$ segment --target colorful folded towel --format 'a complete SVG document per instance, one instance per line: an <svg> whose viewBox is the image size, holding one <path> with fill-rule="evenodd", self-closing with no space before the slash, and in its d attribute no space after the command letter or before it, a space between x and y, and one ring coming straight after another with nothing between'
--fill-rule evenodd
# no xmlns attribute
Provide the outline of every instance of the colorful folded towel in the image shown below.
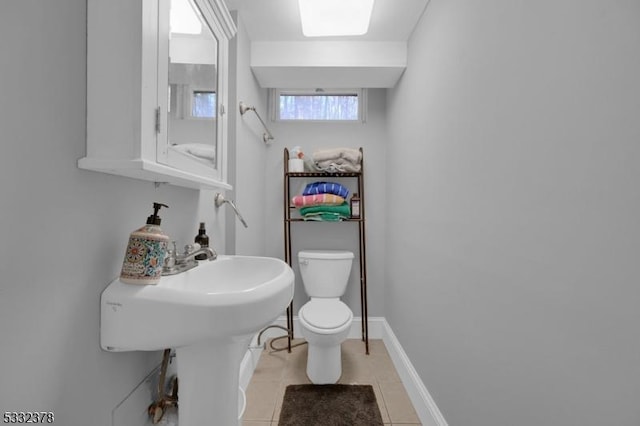
<svg viewBox="0 0 640 426"><path fill-rule="evenodd" d="M344 203L345 199L340 196L332 194L322 193L324 194L302 195L297 195L292 198L292 204L297 207L313 206L320 205L340 205Z"/></svg>
<svg viewBox="0 0 640 426"><path fill-rule="evenodd" d="M347 219L349 219L351 215L349 203L345 202L340 205L320 205L300 208L300 213L305 220L314 220L337 221Z"/></svg>
<svg viewBox="0 0 640 426"><path fill-rule="evenodd" d="M301 195L326 194L332 194L337 195L344 198L347 198L349 194L349 189L338 183L332 182L313 182L315 183L308 184L303 191Z"/></svg>

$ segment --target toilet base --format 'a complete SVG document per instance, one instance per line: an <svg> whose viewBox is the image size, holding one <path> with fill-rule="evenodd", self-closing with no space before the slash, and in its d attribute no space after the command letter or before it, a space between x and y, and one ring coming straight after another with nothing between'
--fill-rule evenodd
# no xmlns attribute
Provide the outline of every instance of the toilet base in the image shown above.
<svg viewBox="0 0 640 426"><path fill-rule="evenodd" d="M348 307L338 299L332 300L330 304L324 303L330 310L342 309L347 315L343 317L345 323L335 328L320 328L308 322L305 318L312 303L314 303L313 300L304 305L299 312L299 317L301 333L308 343L307 368L307 375L313 384L334 384L340 379L342 372L341 345L344 340L348 337L351 327L353 318L353 314Z"/></svg>
<svg viewBox="0 0 640 426"><path fill-rule="evenodd" d="M341 345L325 346L320 346L309 344L307 363L307 375L313 384L333 384L337 382L341 376L342 372L341 357Z"/></svg>

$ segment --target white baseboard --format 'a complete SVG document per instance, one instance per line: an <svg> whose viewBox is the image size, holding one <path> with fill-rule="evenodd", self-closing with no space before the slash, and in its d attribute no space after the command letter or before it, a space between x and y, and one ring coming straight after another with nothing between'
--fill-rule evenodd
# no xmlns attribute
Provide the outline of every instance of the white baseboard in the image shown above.
<svg viewBox="0 0 640 426"><path fill-rule="evenodd" d="M368 320L368 334L370 339L379 339L383 341L420 420L424 426L448 426L448 425L400 344L388 323L384 317L373 317ZM257 342L257 334L254 338L241 364L240 379L240 385L245 391L250 381L263 349L263 343L271 338L286 335L285 331L274 327L264 332L259 346ZM348 338L362 338L362 322L360 317L354 317ZM294 338L300 338L298 317L294 317ZM286 326L286 317L280 317L273 325Z"/></svg>
<svg viewBox="0 0 640 426"><path fill-rule="evenodd" d="M409 359L386 320L382 317L383 323L383 341L405 388L420 420L423 426L448 426L447 423Z"/></svg>

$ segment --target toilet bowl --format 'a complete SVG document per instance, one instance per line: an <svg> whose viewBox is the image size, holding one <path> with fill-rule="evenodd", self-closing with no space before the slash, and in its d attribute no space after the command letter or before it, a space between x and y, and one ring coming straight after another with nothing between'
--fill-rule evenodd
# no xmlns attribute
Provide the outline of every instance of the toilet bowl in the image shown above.
<svg viewBox="0 0 640 426"><path fill-rule="evenodd" d="M299 252L298 257L303 284L310 300L300 308L298 315L302 334L308 344L307 375L313 384L329 384L336 383L342 374L341 362L341 344L348 336L353 318L353 314L349 307L340 300L346 289L353 259L353 253L346 251L324 251L308 250Z"/></svg>

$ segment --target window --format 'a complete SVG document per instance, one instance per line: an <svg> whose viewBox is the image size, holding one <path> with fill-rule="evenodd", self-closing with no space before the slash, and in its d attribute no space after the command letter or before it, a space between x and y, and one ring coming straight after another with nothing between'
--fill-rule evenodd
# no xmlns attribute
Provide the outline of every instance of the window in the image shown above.
<svg viewBox="0 0 640 426"><path fill-rule="evenodd" d="M314 90L276 90L272 92L273 99L274 119L281 121L355 121L364 120L364 105L363 98L364 90L327 90L318 89Z"/></svg>
<svg viewBox="0 0 640 426"><path fill-rule="evenodd" d="M191 116L198 118L216 118L216 93L212 91L199 91L197 90L193 92L192 101L192 112Z"/></svg>

